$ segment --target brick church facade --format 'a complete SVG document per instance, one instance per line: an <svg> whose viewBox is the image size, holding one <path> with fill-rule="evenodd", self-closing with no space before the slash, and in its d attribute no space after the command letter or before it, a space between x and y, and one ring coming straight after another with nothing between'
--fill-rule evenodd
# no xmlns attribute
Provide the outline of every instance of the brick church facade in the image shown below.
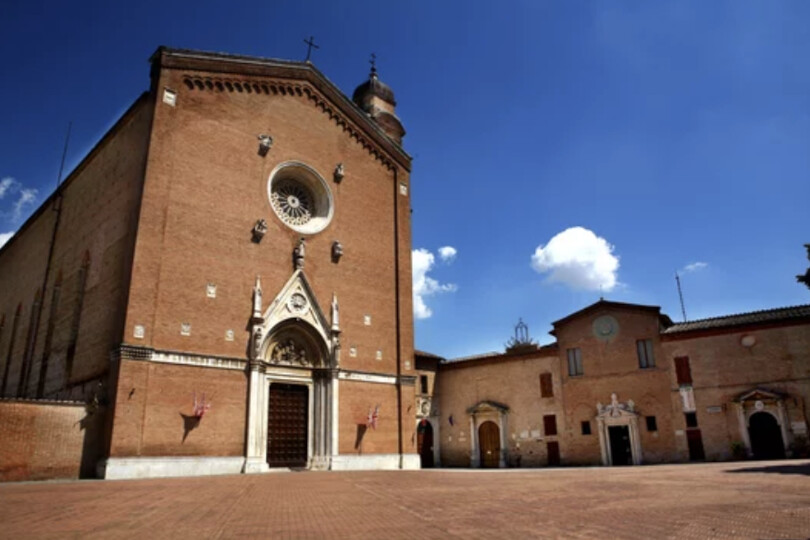
<svg viewBox="0 0 810 540"><path fill-rule="evenodd" d="M556 343L537 347L522 327L506 352L450 361L413 350L409 155L402 149L403 130L393 93L373 71L349 99L310 63L161 48L152 56L151 85L0 251L0 480L76 477L128 478L260 472L292 468L323 470L402 469L436 466L485 467L656 463L708 459L797 456L807 449L807 401L810 397L810 305L676 324L654 307L601 301L552 324Z"/></svg>
<svg viewBox="0 0 810 540"><path fill-rule="evenodd" d="M58 408L71 400L85 402L82 475L121 478L170 475L259 472L281 467L321 469L418 468L412 437L414 389L409 178L411 159L401 146L404 129L396 116L394 94L373 71L350 100L311 64L160 48L151 59L151 84L58 189L0 251L0 372L3 397L16 399L0 403L0 422L7 444L1 468L5 479L60 476L53 440L37 442L39 430L77 415ZM32 463L47 453L51 462Z"/></svg>

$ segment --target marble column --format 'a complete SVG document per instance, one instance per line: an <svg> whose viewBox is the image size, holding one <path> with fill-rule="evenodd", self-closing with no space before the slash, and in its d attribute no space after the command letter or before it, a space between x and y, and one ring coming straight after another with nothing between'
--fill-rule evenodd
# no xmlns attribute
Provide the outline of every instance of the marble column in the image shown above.
<svg viewBox="0 0 810 540"><path fill-rule="evenodd" d="M266 457L267 425L267 384L261 362L251 361L250 366L246 455L243 473L256 473L267 472L269 468Z"/></svg>

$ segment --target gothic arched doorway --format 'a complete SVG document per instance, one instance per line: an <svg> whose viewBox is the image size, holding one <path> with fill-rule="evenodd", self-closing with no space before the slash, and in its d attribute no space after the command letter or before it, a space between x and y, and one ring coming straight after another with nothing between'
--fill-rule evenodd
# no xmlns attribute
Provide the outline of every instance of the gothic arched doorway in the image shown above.
<svg viewBox="0 0 810 540"><path fill-rule="evenodd" d="M500 431L498 425L492 421L485 421L480 425L478 430L480 454L480 463L482 468L498 468L500 463Z"/></svg>
<svg viewBox="0 0 810 540"><path fill-rule="evenodd" d="M421 468L430 468L434 467L434 451L433 428L431 423L426 419L422 419L419 423L417 430L417 446L420 457L420 462Z"/></svg>
<svg viewBox="0 0 810 540"><path fill-rule="evenodd" d="M748 427L752 453L755 459L765 460L770 459L781 459L785 458L785 450L782 438L781 429L775 417L767 412L756 412L749 419L749 427Z"/></svg>

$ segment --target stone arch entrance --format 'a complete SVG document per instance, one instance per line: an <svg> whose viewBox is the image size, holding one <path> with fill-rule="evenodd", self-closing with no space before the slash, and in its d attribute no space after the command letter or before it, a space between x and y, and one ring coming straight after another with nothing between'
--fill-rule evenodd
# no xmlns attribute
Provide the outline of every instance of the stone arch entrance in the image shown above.
<svg viewBox="0 0 810 540"><path fill-rule="evenodd" d="M638 417L633 400L629 400L625 403L620 403L615 392L611 396L611 403L607 405L597 404L597 414L596 418L603 465L639 465L642 461L642 452L638 427Z"/></svg>
<svg viewBox="0 0 810 540"><path fill-rule="evenodd" d="M498 425L492 421L485 421L478 427L478 434L480 453L480 462L482 468L498 468L500 464L500 431Z"/></svg>
<svg viewBox="0 0 810 540"><path fill-rule="evenodd" d="M426 419L422 419L419 423L417 429L417 447L420 458L420 464L421 468L431 468L435 466L434 459L434 432L433 427L430 421Z"/></svg>
<svg viewBox="0 0 810 540"><path fill-rule="evenodd" d="M492 401L484 400L467 409L470 419L471 451L470 450L471 467L506 467L506 441L508 406Z"/></svg>
<svg viewBox="0 0 810 540"><path fill-rule="evenodd" d="M301 270L297 270L266 311L262 312L261 290L258 278L254 290L254 308L251 323L249 399L245 472L264 472L273 467L303 467L315 469L329 469L333 458L337 453L338 425L338 401L339 329L337 299L332 299L332 322L328 324Z"/></svg>
<svg viewBox="0 0 810 540"><path fill-rule="evenodd" d="M785 450L782 438L782 432L777 420L772 414L763 411L752 414L749 419L749 425L748 429L752 452L754 459L766 460L771 459L781 459L785 458Z"/></svg>

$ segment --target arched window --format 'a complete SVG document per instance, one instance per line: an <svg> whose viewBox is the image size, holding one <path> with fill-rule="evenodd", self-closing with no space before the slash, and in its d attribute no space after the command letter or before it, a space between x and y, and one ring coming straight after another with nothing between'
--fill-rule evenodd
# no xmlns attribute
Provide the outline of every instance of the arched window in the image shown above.
<svg viewBox="0 0 810 540"><path fill-rule="evenodd" d="M12 361L16 335L22 310L22 305L20 302L17 307L12 325L8 350L5 364L3 372L2 387L0 391L4 397L7 395L6 390L8 379L10 365Z"/></svg>
<svg viewBox="0 0 810 540"><path fill-rule="evenodd" d="M51 354L53 335L61 291L62 277L62 271L60 270L57 275L53 288L50 306L50 311L43 350L37 387L37 397L40 398L44 395L44 390L48 364L49 359Z"/></svg>
<svg viewBox="0 0 810 540"><path fill-rule="evenodd" d="M82 264L78 274L78 283L76 299L67 351L66 356L65 384L69 383L73 368L75 357L80 324L90 262L90 257L89 252L85 251Z"/></svg>
<svg viewBox="0 0 810 540"><path fill-rule="evenodd" d="M18 397L25 397L30 373L34 346L38 323L38 317L41 300L41 290L38 289L35 294L30 316L27 337L18 379L17 394Z"/></svg>

